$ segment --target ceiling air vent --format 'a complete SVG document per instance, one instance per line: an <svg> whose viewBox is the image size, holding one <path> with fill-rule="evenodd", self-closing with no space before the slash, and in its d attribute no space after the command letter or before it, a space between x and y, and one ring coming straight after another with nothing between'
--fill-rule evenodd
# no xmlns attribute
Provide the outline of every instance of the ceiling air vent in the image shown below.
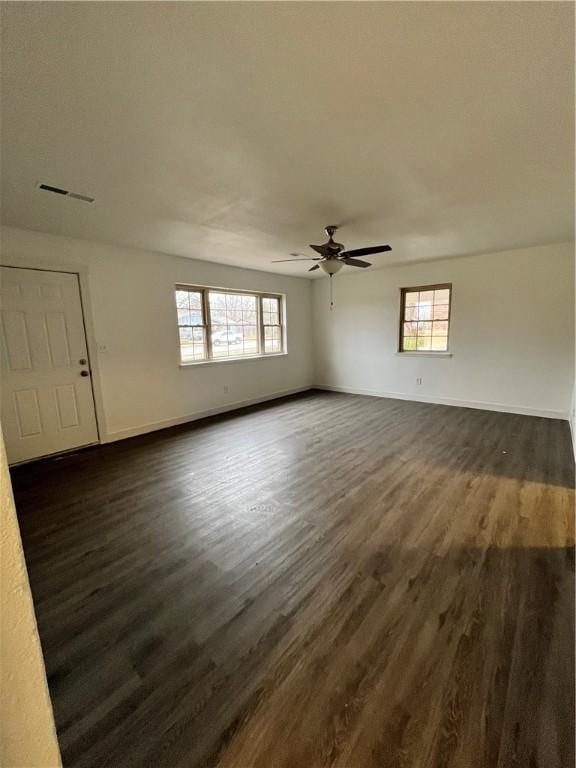
<svg viewBox="0 0 576 768"><path fill-rule="evenodd" d="M85 202L90 203L94 202L95 198L84 195L67 190L47 184L42 183L37 185L39 189L59 195L66 196Z"/></svg>

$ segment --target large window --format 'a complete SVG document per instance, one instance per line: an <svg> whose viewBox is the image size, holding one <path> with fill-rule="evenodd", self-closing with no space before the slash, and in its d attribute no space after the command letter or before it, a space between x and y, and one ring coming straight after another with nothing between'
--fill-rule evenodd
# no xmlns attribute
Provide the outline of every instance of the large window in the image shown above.
<svg viewBox="0 0 576 768"><path fill-rule="evenodd" d="M217 289L177 285L176 292L181 363L185 364L204 361L280 354L285 351L285 334L283 304L283 296L248 292L236 292Z"/></svg>
<svg viewBox="0 0 576 768"><path fill-rule="evenodd" d="M399 352L446 352L448 348L451 298L451 284L435 285L401 289L401 306Z"/></svg>

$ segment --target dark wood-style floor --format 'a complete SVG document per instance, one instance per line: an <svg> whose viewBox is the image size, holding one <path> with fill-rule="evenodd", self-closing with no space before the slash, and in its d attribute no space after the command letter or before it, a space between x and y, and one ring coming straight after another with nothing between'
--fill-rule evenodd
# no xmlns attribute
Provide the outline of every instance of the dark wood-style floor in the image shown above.
<svg viewBox="0 0 576 768"><path fill-rule="evenodd" d="M14 469L14 486L65 767L256 768L571 768L574 764L573 466L568 423L539 418L330 393L313 392L252 409Z"/></svg>

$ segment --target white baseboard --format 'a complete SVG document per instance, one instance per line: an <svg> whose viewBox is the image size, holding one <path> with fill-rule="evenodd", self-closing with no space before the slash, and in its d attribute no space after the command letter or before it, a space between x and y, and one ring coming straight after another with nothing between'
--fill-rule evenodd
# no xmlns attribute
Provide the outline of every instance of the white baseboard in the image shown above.
<svg viewBox="0 0 576 768"><path fill-rule="evenodd" d="M478 401L467 401L451 398L420 396L405 393L389 392L347 387L339 387L321 384L312 385L288 389L253 398L237 401L213 408L199 411L180 417L147 423L139 426L102 434L100 443L109 443L163 429L242 408L314 389L411 401L495 411L560 419L570 419L567 412L542 409L527 408L522 406ZM576 454L576 436L572 434Z"/></svg>
<svg viewBox="0 0 576 768"><path fill-rule="evenodd" d="M420 396L412 394L343 387L320 384L315 384L315 389L370 396L405 400L419 402L494 411L556 419L569 420L569 413L565 411L533 408L508 404L479 401L468 401L452 398L432 396Z"/></svg>
<svg viewBox="0 0 576 768"><path fill-rule="evenodd" d="M109 443L163 429L231 411L272 400L307 391L311 389L311 385L281 391L249 399L238 401L213 408L195 412L184 416L148 423L136 427L105 433L101 438L101 443Z"/></svg>

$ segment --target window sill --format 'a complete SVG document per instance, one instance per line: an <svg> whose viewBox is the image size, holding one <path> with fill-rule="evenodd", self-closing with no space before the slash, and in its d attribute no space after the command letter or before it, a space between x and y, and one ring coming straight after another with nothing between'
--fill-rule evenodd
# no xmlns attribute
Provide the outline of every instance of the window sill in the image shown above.
<svg viewBox="0 0 576 768"><path fill-rule="evenodd" d="M431 351L424 351L420 352L416 351L408 351L404 352L395 352L396 356L405 357L423 357L436 358L438 357L449 358L453 357L453 353L444 351L433 352Z"/></svg>
<svg viewBox="0 0 576 768"><path fill-rule="evenodd" d="M219 359L214 359L182 363L178 364L180 368L186 368L208 366L232 363L256 361L270 359L275 359L288 356L287 352L270 354L236 357L231 357Z"/></svg>

